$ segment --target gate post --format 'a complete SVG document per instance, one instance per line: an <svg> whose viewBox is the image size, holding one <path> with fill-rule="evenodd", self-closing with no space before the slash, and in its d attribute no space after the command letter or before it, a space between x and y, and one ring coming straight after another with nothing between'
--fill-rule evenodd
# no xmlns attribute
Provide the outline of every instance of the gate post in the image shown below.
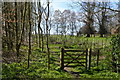
<svg viewBox="0 0 120 80"><path fill-rule="evenodd" d="M90 47L89 52L89 69L88 67L89 71L91 67L91 53L92 51Z"/></svg>
<svg viewBox="0 0 120 80"><path fill-rule="evenodd" d="M87 71L87 67L88 57L88 49L86 49L86 69Z"/></svg>
<svg viewBox="0 0 120 80"><path fill-rule="evenodd" d="M64 48L61 48L60 59L60 69L63 70L64 70Z"/></svg>
<svg viewBox="0 0 120 80"><path fill-rule="evenodd" d="M100 50L98 48L97 59L97 67L99 63L99 54Z"/></svg>

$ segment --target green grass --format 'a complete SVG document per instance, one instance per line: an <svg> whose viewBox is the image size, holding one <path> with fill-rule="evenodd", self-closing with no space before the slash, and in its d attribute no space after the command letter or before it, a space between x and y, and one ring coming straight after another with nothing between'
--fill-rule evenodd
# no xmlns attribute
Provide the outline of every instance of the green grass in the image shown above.
<svg viewBox="0 0 120 80"><path fill-rule="evenodd" d="M51 64L51 68L49 71L47 68L47 58L44 53L39 53L39 51L36 51L31 54L37 55L35 57L31 57L30 66L29 70L28 68L27 70L27 61L26 61L19 63L15 63L7 64L3 63L3 70L2 77L5 78L72 78L72 75L66 72L60 70L58 66L55 64Z"/></svg>
<svg viewBox="0 0 120 80"><path fill-rule="evenodd" d="M80 72L80 78L118 78L120 75L120 74L112 72L110 64L111 59L110 55L111 57L110 49L111 51L110 43L111 37L104 38L98 37L92 37L88 38L84 37L80 37L72 36L74 37L67 36L67 41L66 39L65 44L52 44L52 42L51 41L58 42L59 42L63 43L64 37L62 40L60 36L53 35L49 37L51 38L49 39L53 39L49 41L50 44L49 45L51 55L50 56L51 63L50 66L51 67L49 71L47 68L47 53L45 53L41 52L41 49L37 47L37 45L36 43L33 47L32 45L32 53L30 57L30 67L31 68L27 69L27 55L28 47L26 46L21 46L22 54L26 56L23 56L22 58L22 62L20 63L13 63L9 64L3 63L3 67L2 76L4 78L39 78L73 78L75 77L71 74L64 71L60 70L60 52L61 47L64 47L66 49L81 49L92 48L95 52L96 50L96 48L101 48L101 52L100 56L105 56L107 57L103 60L101 60L98 67L96 67L95 61L96 57L95 56L93 57L92 58L93 63L92 64L91 70L86 70L84 69L86 68L82 67L71 68L72 71L75 71ZM45 44L44 46L45 48L47 46ZM44 51L46 51L46 48L45 49ZM83 45L78 45L81 44Z"/></svg>

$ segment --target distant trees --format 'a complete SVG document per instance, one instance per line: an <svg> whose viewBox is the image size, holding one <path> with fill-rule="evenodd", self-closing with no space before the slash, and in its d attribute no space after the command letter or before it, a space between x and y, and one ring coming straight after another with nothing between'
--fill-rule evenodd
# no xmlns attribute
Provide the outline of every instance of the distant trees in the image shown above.
<svg viewBox="0 0 120 80"><path fill-rule="evenodd" d="M104 34L106 34L110 33L111 29L111 28L116 26L115 23L117 24L117 21L116 21L118 17L116 17L117 14L116 13L117 11L119 15L119 10L112 9L111 7L112 3L108 2L86 2L76 1L75 3L74 1L73 7L76 6L80 9L79 14L81 14L81 18L80 19L82 20L77 20L82 23L82 27L79 26L79 28L78 35L79 33L83 34L87 34L87 37L90 37L90 33L91 34L97 33L96 32L100 34L100 37L103 37Z"/></svg>
<svg viewBox="0 0 120 80"><path fill-rule="evenodd" d="M70 32L71 35L75 35L73 34L76 33L75 29L76 31L76 27L77 17L76 12L68 10L64 10L62 13L60 10L55 10L54 15L54 20L53 18L54 22L55 25L54 26L56 29L57 36L58 34L65 35L68 33L66 32Z"/></svg>
<svg viewBox="0 0 120 80"><path fill-rule="evenodd" d="M64 46L65 46L67 41L67 37L65 36L70 35L71 35L72 38L73 34L74 36L76 32L77 34L77 16L76 12L69 10L59 11L61 10L55 10L53 19L54 21L54 28L56 31L57 35L61 35L61 38Z"/></svg>
<svg viewBox="0 0 120 80"><path fill-rule="evenodd" d="M70 10L64 10L61 15L61 20L60 18L61 26L60 25L61 31L59 32L63 35L66 35L68 27L67 21L68 21Z"/></svg>
<svg viewBox="0 0 120 80"><path fill-rule="evenodd" d="M77 24L77 16L76 12L72 11L70 13L69 21L68 19L69 29L72 36L74 35L75 32L76 34Z"/></svg>
<svg viewBox="0 0 120 80"><path fill-rule="evenodd" d="M86 24L86 30L88 30L84 32L88 35L86 36L89 37L91 36L89 35L94 33L93 25L94 23L93 24L94 20L94 17L93 19L94 15L95 3L96 2L90 2L92 3L88 2L86 2L82 4L82 8L83 6L87 6L82 9L88 13L86 15L85 13L86 21L84 21Z"/></svg>
<svg viewBox="0 0 120 80"><path fill-rule="evenodd" d="M87 37L89 37L91 36L89 35L94 33L94 26L93 28L94 22L94 14L95 10L94 12L95 6L95 2L76 2L76 4L80 6L81 10L82 12L83 10L82 14L83 13L84 18L82 22L85 23L85 24L86 25L81 28L82 30L81 29L82 33L87 34L86 38ZM80 31L79 30L79 32L80 32Z"/></svg>
<svg viewBox="0 0 120 80"><path fill-rule="evenodd" d="M103 37L103 34L107 34L108 32L107 28L108 28L107 22L109 21L107 21L108 15L108 9L107 11L106 6L107 8L109 3L107 2L101 2L100 4L100 2L97 4L98 8L96 8L100 10L99 11L96 15L97 19L98 19L99 29L98 33L100 34L100 37Z"/></svg>
<svg viewBox="0 0 120 80"><path fill-rule="evenodd" d="M78 7L79 5L80 11L79 13L83 13L81 16L81 20L77 20L79 21L85 24L86 25L81 26L83 27L78 29L80 29L80 31L78 31L78 35L79 33L86 34L88 35L85 37L90 37L90 34L94 34L95 32L94 23L94 19L95 9L96 5L95 2L81 2L79 1L75 3Z"/></svg>
<svg viewBox="0 0 120 80"><path fill-rule="evenodd" d="M54 25L57 35L59 34L60 23L61 15L61 11L59 10L55 10L53 19L54 21Z"/></svg>

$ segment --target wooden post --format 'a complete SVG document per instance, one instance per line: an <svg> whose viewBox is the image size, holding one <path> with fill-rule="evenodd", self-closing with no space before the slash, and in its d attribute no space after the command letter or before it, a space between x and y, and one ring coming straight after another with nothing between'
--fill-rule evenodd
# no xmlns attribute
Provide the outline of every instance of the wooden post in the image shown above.
<svg viewBox="0 0 120 80"><path fill-rule="evenodd" d="M64 70L64 48L61 48L60 59L60 69L63 70Z"/></svg>
<svg viewBox="0 0 120 80"><path fill-rule="evenodd" d="M102 49L103 47L103 39L102 41Z"/></svg>
<svg viewBox="0 0 120 80"><path fill-rule="evenodd" d="M88 53L88 49L86 49L86 71L87 69L87 63L88 59L87 61Z"/></svg>
<svg viewBox="0 0 120 80"><path fill-rule="evenodd" d="M97 59L97 67L99 63L99 54L100 50L98 48Z"/></svg>
<svg viewBox="0 0 120 80"><path fill-rule="evenodd" d="M92 51L90 47L89 52L89 69L90 71L91 63L91 53Z"/></svg>

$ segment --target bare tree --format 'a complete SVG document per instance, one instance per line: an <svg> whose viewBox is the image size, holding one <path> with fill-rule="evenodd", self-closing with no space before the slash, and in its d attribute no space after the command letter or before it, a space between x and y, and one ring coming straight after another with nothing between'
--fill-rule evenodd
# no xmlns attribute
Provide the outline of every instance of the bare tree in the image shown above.
<svg viewBox="0 0 120 80"><path fill-rule="evenodd" d="M72 37L74 34L76 29L76 25L77 17L75 12L73 11L74 12L71 11L69 19L68 23L69 21L69 26L71 33Z"/></svg>
<svg viewBox="0 0 120 80"><path fill-rule="evenodd" d="M98 19L99 23L99 29L100 37L103 37L103 34L107 34L107 29L106 28L107 24L106 26L107 22L106 24L107 20L107 15L106 17L107 12L107 9L105 8L103 8L101 12L101 16L99 20ZM107 2L103 2L98 5L101 5L103 7L107 7L108 3Z"/></svg>
<svg viewBox="0 0 120 80"><path fill-rule="evenodd" d="M42 45L42 47L42 52L44 48L43 35L43 31L40 25L41 24L42 14L43 13L41 9L42 9L41 4L41 2L39 2L38 5L38 27L39 39L39 47L40 49ZM42 44L41 43L41 39L39 38L42 38Z"/></svg>
<svg viewBox="0 0 120 80"><path fill-rule="evenodd" d="M76 3L78 7L79 5L79 7L84 15L83 14L84 18L83 23L85 23L85 26L83 26L84 28L82 29L85 29L84 32L86 34L88 35L85 37L89 37L91 36L89 35L94 33L94 29L93 31L94 27L93 29L94 25L93 27L94 21L94 14L95 4L96 6L95 2L76 2L75 5Z"/></svg>
<svg viewBox="0 0 120 80"><path fill-rule="evenodd" d="M60 19L61 11L59 10L55 10L54 15L54 26L56 29L57 36L59 33L60 21Z"/></svg>
<svg viewBox="0 0 120 80"><path fill-rule="evenodd" d="M48 66L47 64L48 68L49 70L50 68L50 52L49 48L50 50L49 45L49 24L48 26L49 20L49 4L50 4L49 0L47 0L47 6L44 10L44 13L46 25L46 46L48 58L47 57L48 61ZM45 10L46 10L46 11L45 12Z"/></svg>

